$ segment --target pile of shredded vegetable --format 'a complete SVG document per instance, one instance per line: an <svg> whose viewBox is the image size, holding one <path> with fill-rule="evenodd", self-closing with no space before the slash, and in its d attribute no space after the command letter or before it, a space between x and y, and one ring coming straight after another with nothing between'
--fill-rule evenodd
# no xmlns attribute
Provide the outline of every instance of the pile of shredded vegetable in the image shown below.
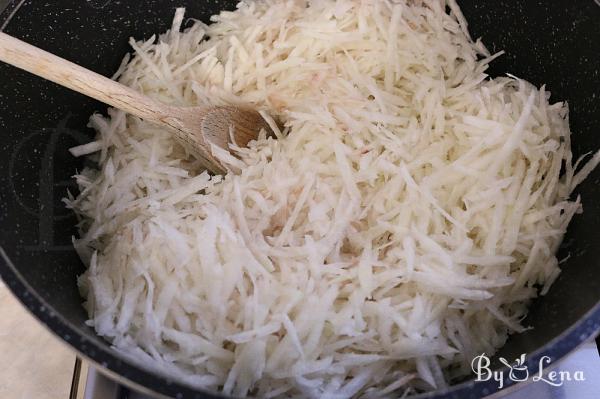
<svg viewBox="0 0 600 399"><path fill-rule="evenodd" d="M94 142L72 149L74 156L89 155L99 166L76 175L81 194L65 201L80 217L81 234L74 245L89 268L79 281L92 326L124 355L194 386L240 396L335 398L390 396L443 388L455 377L469 371L471 359L482 351L491 354L504 343L509 333L523 331L528 299L547 291L560 272L556 251L572 216L582 210L579 198L569 202L570 193L600 161L598 153L581 169L572 159L567 104L549 104L550 93L513 76L490 79L484 71L494 58L480 41L471 40L465 20L454 0L379 1L375 0L245 1L234 11L214 16L210 25L184 18L184 9L177 10L171 31L143 42L130 41L135 53L126 57L114 79L167 104L185 105L250 103L286 126L275 138L262 137L246 147L216 154L230 167L226 176L210 176L167 131L111 108L107 116L93 115L90 122L99 134Z"/></svg>

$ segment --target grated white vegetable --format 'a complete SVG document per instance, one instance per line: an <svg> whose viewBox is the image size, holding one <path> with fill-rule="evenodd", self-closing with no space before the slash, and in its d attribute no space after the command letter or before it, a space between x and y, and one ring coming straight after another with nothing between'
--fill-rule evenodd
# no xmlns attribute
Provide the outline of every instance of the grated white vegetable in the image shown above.
<svg viewBox="0 0 600 399"><path fill-rule="evenodd" d="M196 21L182 32L183 10L178 9L171 31L145 42L131 42L136 54L126 59L115 77L144 94L175 105L254 103L270 121L269 113L286 123L277 140L263 137L245 149L234 149L238 158L219 152L232 169L228 175L210 177L167 132L114 109L89 121L99 134L94 142L72 149L74 156L97 152L100 170L85 170L76 178L82 193L66 202L81 216L81 236L74 244L89 268L79 281L93 327L123 354L193 385L240 396L376 397L443 387L453 377L466 372L475 353L495 351L520 324L539 283L546 291L560 272L555 253L571 217L581 210L580 200L568 201L569 195L600 161L599 153L577 173L572 165L567 104L549 104L549 93L513 76L489 79L484 72L492 56L479 41L473 42L455 1L266 0L241 2L237 10L216 15L209 26Z"/></svg>

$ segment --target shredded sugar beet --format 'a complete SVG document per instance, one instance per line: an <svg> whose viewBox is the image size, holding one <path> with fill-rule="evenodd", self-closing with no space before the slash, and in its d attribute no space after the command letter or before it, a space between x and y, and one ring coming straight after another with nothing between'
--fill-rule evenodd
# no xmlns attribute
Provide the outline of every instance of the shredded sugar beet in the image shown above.
<svg viewBox="0 0 600 399"><path fill-rule="evenodd" d="M76 177L81 193L65 201L80 217L80 237L73 243L89 268L79 281L92 326L122 354L192 385L239 396L337 398L395 396L445 387L454 377L468 373L471 359L480 352L492 353L504 343L509 333L523 331L528 300L549 288L560 272L555 253L572 216L582 210L579 198L568 200L573 190L600 161L598 153L577 174L572 158L567 104L549 104L550 92L512 76L490 79L484 71L496 56L469 36L465 20L454 1L248 0L233 11L214 16L210 25L184 19L184 9L177 10L171 31L143 42L130 41L134 52L125 59L114 79L164 103L179 105L253 104L269 120L274 116L286 125L276 138L262 137L248 146L218 154L231 170L224 176L210 176L166 131L112 108L107 116L93 115L89 124L99 132L94 142L72 149L74 156L90 155L100 169L85 169Z"/></svg>

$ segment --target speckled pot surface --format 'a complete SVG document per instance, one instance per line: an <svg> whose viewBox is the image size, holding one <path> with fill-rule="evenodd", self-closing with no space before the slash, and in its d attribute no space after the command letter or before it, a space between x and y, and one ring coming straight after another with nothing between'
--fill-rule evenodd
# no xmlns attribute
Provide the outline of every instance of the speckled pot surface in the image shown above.
<svg viewBox="0 0 600 399"><path fill-rule="evenodd" d="M85 324L86 317L76 286L76 278L84 270L70 244L76 220L60 203L67 190L77 190L69 177L86 162L72 158L67 150L71 146L89 141L94 133L86 127L89 114L107 109L104 105L0 63L0 223L0 275L19 299L42 323L76 350L122 380L170 397L208 398L217 396L196 390L132 363L117 354ZM594 0L532 0L460 1L474 37L481 37L491 50L505 49L508 53L492 65L491 75L499 75L508 72L527 79L538 85L547 84L555 101L570 100L574 152L578 155L600 148L600 8ZM187 6L187 16L205 21L221 9L233 9L237 1L169 0L90 0L20 1L0 0L0 27L8 33L105 75L111 75L129 49L127 43L130 36L140 39L168 30L176 6ZM526 323L535 329L511 337L499 354L512 360L522 353L528 353L528 365L534 368L544 354L557 361L585 340L600 332L600 229L600 170L596 170L580 187L585 214L574 218L561 248L561 258L571 255L563 265L563 272L547 295L533 301ZM445 390L427 394L419 397L478 398L497 391L497 383L466 380Z"/></svg>

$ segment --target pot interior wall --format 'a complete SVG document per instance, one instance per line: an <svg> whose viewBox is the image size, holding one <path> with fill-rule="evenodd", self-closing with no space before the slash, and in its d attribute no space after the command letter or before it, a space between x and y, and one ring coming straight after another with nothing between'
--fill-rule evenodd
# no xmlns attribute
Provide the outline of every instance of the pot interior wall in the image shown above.
<svg viewBox="0 0 600 399"><path fill-rule="evenodd" d="M85 323L86 317L76 285L77 278L84 268L70 245L77 220L60 202L66 191L77 192L71 176L83 167L85 161L71 157L67 150L71 146L89 141L94 133L85 126L92 112L105 112L105 105L0 63L0 186L0 244L18 270L18 275L3 274L10 287L29 287L34 294L17 292L21 300L28 304L27 295L38 295L46 305L51 318L56 317L78 331L87 343L88 355L94 358L96 352L108 348ZM459 1L469 22L473 37L481 37L492 51L503 49L508 53L496 61L490 71L493 76L509 72L539 85L547 84L555 101L569 99L574 151L579 155L600 148L600 55L598 51L600 10L593 0L519 1L477 2ZM209 16L222 9L233 9L237 1L144 0L135 2L103 0L62 0L51 3L25 0L4 30L8 33L107 76L116 70L124 54L130 50L127 43L130 36L140 39L168 30L176 6L187 6L187 16L208 22ZM548 295L533 301L527 321L535 329L511 338L500 354L514 359L521 353L534 351L562 333L597 304L600 297L600 274L594 249L600 246L600 235L597 228L600 224L600 171L596 171L578 190L583 199L585 214L574 218L559 255L568 258L563 264L564 270ZM8 265L0 259L4 271ZM52 321L43 320L53 328Z"/></svg>

